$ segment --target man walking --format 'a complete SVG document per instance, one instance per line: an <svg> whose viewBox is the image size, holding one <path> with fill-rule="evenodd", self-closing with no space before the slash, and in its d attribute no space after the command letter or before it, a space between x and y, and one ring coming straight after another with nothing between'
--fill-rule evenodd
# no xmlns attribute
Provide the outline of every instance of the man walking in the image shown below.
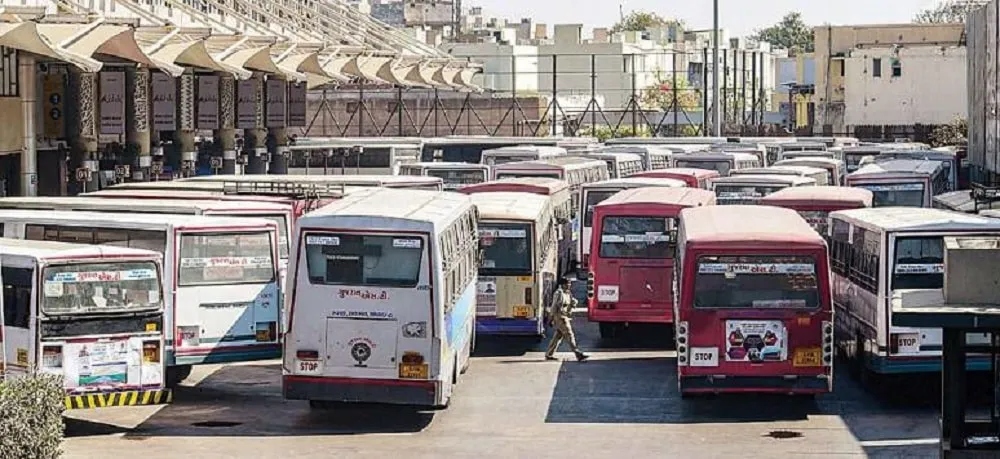
<svg viewBox="0 0 1000 459"><path fill-rule="evenodd" d="M571 349L575 354L578 361L585 361L589 357L579 350L571 322L573 308L577 305L577 301L570 292L570 280L562 277L558 282L558 286L553 295L550 307L550 320L556 331L549 344L545 356L546 360L557 360L554 355L564 338L568 338Z"/></svg>

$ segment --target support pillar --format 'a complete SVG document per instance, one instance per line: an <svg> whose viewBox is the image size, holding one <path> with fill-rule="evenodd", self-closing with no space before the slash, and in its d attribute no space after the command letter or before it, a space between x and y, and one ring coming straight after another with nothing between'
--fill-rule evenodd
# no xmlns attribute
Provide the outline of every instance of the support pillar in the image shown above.
<svg viewBox="0 0 1000 459"><path fill-rule="evenodd" d="M29 53L18 53L19 70L23 127L23 148L21 154L21 160L20 195L25 196L37 196L37 184L38 180L37 167L37 151L35 139L35 124L37 103L36 92L36 82L38 77L35 67L35 57Z"/></svg>
<svg viewBox="0 0 1000 459"><path fill-rule="evenodd" d="M196 124L194 109L195 105L195 78L193 73L189 70L180 76L178 88L178 128L174 134L174 142L176 150L180 153L181 177L189 177L195 175L198 157L198 148L195 142Z"/></svg>
<svg viewBox="0 0 1000 459"><path fill-rule="evenodd" d="M98 90L97 73L72 71L71 76L71 92L76 103L71 126L70 135L72 143L70 158L70 178L72 185L69 189L71 194L98 190L99 184L97 118L98 120L97 106Z"/></svg>
<svg viewBox="0 0 1000 459"><path fill-rule="evenodd" d="M224 74L220 76L219 87L220 94L219 123L220 128L214 131L213 136L216 143L217 152L221 152L223 162L220 173L231 175L237 173L237 158L238 154L236 142L235 115L235 102L236 92L235 79L232 74Z"/></svg>
<svg viewBox="0 0 1000 459"><path fill-rule="evenodd" d="M288 163L290 159L290 151L288 147L287 126L287 118L289 85L287 80L273 76L268 78L265 91L266 109L267 144L269 159L269 173L284 175L288 173Z"/></svg>
<svg viewBox="0 0 1000 459"><path fill-rule="evenodd" d="M288 145L288 140L286 128L272 128L268 129L269 151L271 158L269 174L273 174L284 175L288 174L288 166L290 159L291 151Z"/></svg>
<svg viewBox="0 0 1000 459"><path fill-rule="evenodd" d="M195 141L195 131L185 130L178 130L174 132L173 141L174 147L178 153L180 161L181 177L189 177L194 175L197 159L198 150Z"/></svg>
<svg viewBox="0 0 1000 459"><path fill-rule="evenodd" d="M126 81L127 85L126 90L130 97L126 98L126 140L124 164L130 165L132 169L131 179L137 181L148 181L150 176L149 168L152 162L152 133L150 123L150 72L148 68L129 68Z"/></svg>
<svg viewBox="0 0 1000 459"><path fill-rule="evenodd" d="M253 77L256 99L254 107L255 115L255 128L245 130L245 139L244 146L248 159L245 172L247 174L266 174L269 160L267 146L267 131L264 127L265 123L264 106L264 81L262 75L258 74Z"/></svg>

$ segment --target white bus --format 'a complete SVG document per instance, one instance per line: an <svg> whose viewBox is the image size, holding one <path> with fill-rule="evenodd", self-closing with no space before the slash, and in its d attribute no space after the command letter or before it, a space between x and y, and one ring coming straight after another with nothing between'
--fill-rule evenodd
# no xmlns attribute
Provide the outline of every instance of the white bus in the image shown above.
<svg viewBox="0 0 1000 459"><path fill-rule="evenodd" d="M626 145L614 145L602 147L595 152L598 153L625 153L639 155L643 161L643 170L656 170L669 168L671 156L676 152L684 152L687 150L655 145Z"/></svg>
<svg viewBox="0 0 1000 459"><path fill-rule="evenodd" d="M555 287L558 267L558 243L557 226L552 201L549 197L528 193L506 193L495 192L470 194L479 212L479 241L482 258L478 271L477 295L476 299L477 335L525 335L540 338L545 334L545 314Z"/></svg>
<svg viewBox="0 0 1000 459"><path fill-rule="evenodd" d="M866 188L874 193L874 207L898 206L903 207L932 207L933 196L943 193L948 189L948 178L941 163L937 161L905 160L892 160L865 165L845 177L845 186Z"/></svg>
<svg viewBox="0 0 1000 459"><path fill-rule="evenodd" d="M883 152L875 158L878 163L884 160L901 159L917 160L938 161L942 164L944 171L948 178L948 187L947 191L953 191L958 189L958 176L960 168L960 162L956 150L891 150Z"/></svg>
<svg viewBox="0 0 1000 459"><path fill-rule="evenodd" d="M622 138L609 139L604 143L607 145L688 145L692 144L705 145L709 145L723 143L728 143L727 137L626 137Z"/></svg>
<svg viewBox="0 0 1000 459"><path fill-rule="evenodd" d="M170 403L172 396L164 381L164 308L162 255L151 251L116 247L100 247L60 243L0 239L0 277L3 287L0 311L0 379L38 372L60 376L66 394L65 408L74 409Z"/></svg>
<svg viewBox="0 0 1000 459"><path fill-rule="evenodd" d="M843 162L837 159L825 157L803 157L784 159L775 163L774 166L804 166L824 169L827 173L827 185L838 186L842 185L845 172L845 166Z"/></svg>
<svg viewBox="0 0 1000 459"><path fill-rule="evenodd" d="M883 148L876 146L857 146L855 147L846 147L841 150L842 159L846 165L846 170L848 174L853 172L861 167L861 161L868 156L876 157L882 153Z"/></svg>
<svg viewBox="0 0 1000 459"><path fill-rule="evenodd" d="M673 156L673 168L690 168L714 170L718 172L722 176L728 176L732 170L738 169L762 167L762 163L756 155L747 153L705 152L697 152L685 154L677 154Z"/></svg>
<svg viewBox="0 0 1000 459"><path fill-rule="evenodd" d="M746 175L793 175L811 178L815 180L817 186L823 186L830 185L829 180L830 180L828 172L824 169L814 167L797 165L776 165L762 168L737 169L731 172L731 176Z"/></svg>
<svg viewBox="0 0 1000 459"><path fill-rule="evenodd" d="M319 137L307 138L300 137L290 146L291 156L289 163L289 174L319 174L323 175L334 174L348 175L381 174L396 174L400 165L419 161L423 140L419 138L389 137L323 138Z"/></svg>
<svg viewBox="0 0 1000 459"><path fill-rule="evenodd" d="M576 252L579 256L578 262L582 268L578 274L584 276L589 265L589 257L591 245L594 207L622 190L649 187L658 187L679 188L687 186L686 182L677 179L633 177L635 178L615 179L591 183L583 186L581 192L580 206L578 214L582 215L581 226L581 234Z"/></svg>
<svg viewBox="0 0 1000 459"><path fill-rule="evenodd" d="M763 145L755 144L731 143L723 144L713 145L710 151L714 152L731 153L741 153L750 154L756 156L761 166L759 167L765 167L770 164L767 157L767 150Z"/></svg>
<svg viewBox="0 0 1000 459"><path fill-rule="evenodd" d="M476 163L489 164L482 160L485 151L509 147L529 147L533 146L560 147L567 151L585 150L598 144L597 139L590 137L561 137L557 136L535 137L510 137L496 136L455 135L437 138L424 139L420 161L426 162L439 161Z"/></svg>
<svg viewBox="0 0 1000 459"><path fill-rule="evenodd" d="M182 183L217 183L237 185L244 185L248 188L256 185L263 188L272 189L279 185L295 186L310 185L318 185L352 187L375 187L398 188L438 191L443 189L443 180L437 177L421 176L377 175L227 175L220 174L194 177L176 180Z"/></svg>
<svg viewBox="0 0 1000 459"><path fill-rule="evenodd" d="M279 342L281 309L277 260L277 228L274 222L261 219L236 218L183 215L119 214L66 211L0 210L3 237L39 241L50 241L135 248L164 253L166 318L163 329L167 331L167 382L170 387L188 377L192 365L269 359L280 356Z"/></svg>
<svg viewBox="0 0 1000 459"><path fill-rule="evenodd" d="M833 150L827 150L825 151L795 151L785 152L781 154L781 158L779 161L801 158L819 158L840 159L840 152ZM775 161L776 165L778 161Z"/></svg>
<svg viewBox="0 0 1000 459"><path fill-rule="evenodd" d="M606 162L610 178L615 179L625 178L645 170L645 161L642 156L630 153L610 152L601 151L597 152L588 153L583 157L598 159L602 160Z"/></svg>
<svg viewBox="0 0 1000 459"><path fill-rule="evenodd" d="M499 148L483 151L479 165L496 166L516 162L547 159L566 155L567 151L565 148L552 146L516 146Z"/></svg>
<svg viewBox="0 0 1000 459"><path fill-rule="evenodd" d="M486 165L469 163L447 162L420 162L418 163L404 164L400 166L398 175L409 176L423 176L436 177L443 180L444 189L452 191L462 186L482 183L490 179L490 167Z"/></svg>
<svg viewBox="0 0 1000 459"><path fill-rule="evenodd" d="M351 194L299 219L289 275L289 329L284 341L283 388L285 399L310 401L312 407L324 407L330 402L370 402L447 407L460 374L467 367L474 343L478 255L477 211L469 196L455 193L381 189L371 189Z"/></svg>
<svg viewBox="0 0 1000 459"><path fill-rule="evenodd" d="M877 374L891 374L941 371L942 334L940 329L920 329L893 326L889 304L897 290L932 289L939 295L944 284L944 236L1000 235L1000 220L937 209L892 207L837 211L830 214L830 244L837 344L841 352L853 359L858 369ZM970 357L970 367L988 369L987 359ZM982 335L970 335L970 341L982 339Z"/></svg>
<svg viewBox="0 0 1000 459"><path fill-rule="evenodd" d="M718 205L733 205L746 204L751 205L755 204L763 197L785 188L807 186L816 186L815 179L794 175L737 175L735 176L717 178L710 181L710 189L716 192Z"/></svg>

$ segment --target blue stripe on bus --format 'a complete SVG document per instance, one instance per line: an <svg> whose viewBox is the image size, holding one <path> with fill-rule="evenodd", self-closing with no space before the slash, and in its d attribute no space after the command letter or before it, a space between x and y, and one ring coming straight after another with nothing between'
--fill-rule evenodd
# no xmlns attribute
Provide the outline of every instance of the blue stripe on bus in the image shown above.
<svg viewBox="0 0 1000 459"><path fill-rule="evenodd" d="M538 319L517 319L511 318L507 319L489 318L477 318L476 327L477 334L488 335L528 335L535 336L539 335Z"/></svg>
<svg viewBox="0 0 1000 459"><path fill-rule="evenodd" d="M233 363L251 361L276 359L281 357L281 346L268 346L257 349L243 349L231 351L224 349L217 350L206 354L198 355L177 355L172 353L167 359L168 366Z"/></svg>
<svg viewBox="0 0 1000 459"><path fill-rule="evenodd" d="M898 374L942 372L942 362L941 358L937 357L915 360L891 360L883 356L877 356L869 354L867 365L870 370L878 374ZM966 359L966 369L970 371L986 371L990 369L989 357L979 357L973 356Z"/></svg>
<svg viewBox="0 0 1000 459"><path fill-rule="evenodd" d="M461 350L467 343L470 338L467 327L475 311L477 284L474 282L469 284L466 289L450 311L446 313L444 322L446 329L446 335L449 344L453 350Z"/></svg>

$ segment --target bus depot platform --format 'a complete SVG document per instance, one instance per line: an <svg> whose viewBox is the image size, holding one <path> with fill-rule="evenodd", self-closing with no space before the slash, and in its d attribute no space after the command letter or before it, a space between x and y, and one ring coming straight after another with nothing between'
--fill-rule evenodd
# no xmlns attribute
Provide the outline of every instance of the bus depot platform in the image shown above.
<svg viewBox="0 0 1000 459"><path fill-rule="evenodd" d="M942 328L942 382L940 452L943 459L1000 458L1000 364L1000 250L1000 238L978 237L946 237L944 241L944 288L933 290L905 290L896 292L892 301L892 325L899 327ZM982 360L987 359L986 366L991 373L990 384L992 399L986 416L979 409L973 414L968 402L967 364L971 359Z"/></svg>

